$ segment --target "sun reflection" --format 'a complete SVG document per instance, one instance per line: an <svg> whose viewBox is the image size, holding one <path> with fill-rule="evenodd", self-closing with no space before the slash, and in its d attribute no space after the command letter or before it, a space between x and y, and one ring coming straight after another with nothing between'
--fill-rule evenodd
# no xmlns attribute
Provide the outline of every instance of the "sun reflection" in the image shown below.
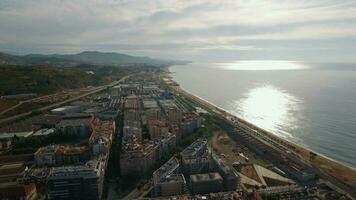
<svg viewBox="0 0 356 200"><path fill-rule="evenodd" d="M246 93L243 98L239 100L234 103L234 110L236 114L242 117L248 121L255 124L260 127L266 129L283 137L293 137L282 127L296 128L296 119L293 113L300 110L300 100L284 91L274 87L270 85L264 85L264 86L255 88Z"/></svg>
<svg viewBox="0 0 356 200"><path fill-rule="evenodd" d="M221 63L219 64L221 68L229 70L290 70L303 69L308 68L307 66L301 63L295 61L275 60L260 60L255 61L239 61L232 63Z"/></svg>

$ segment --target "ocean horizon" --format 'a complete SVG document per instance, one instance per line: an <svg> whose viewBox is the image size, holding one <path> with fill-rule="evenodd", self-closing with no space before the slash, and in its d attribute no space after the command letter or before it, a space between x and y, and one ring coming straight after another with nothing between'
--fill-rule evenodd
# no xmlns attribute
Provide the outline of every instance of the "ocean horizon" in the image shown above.
<svg viewBox="0 0 356 200"><path fill-rule="evenodd" d="M331 159L341 162L350 167L356 168L356 145L356 100L356 64L350 63L311 63L279 60L269 61L257 60L259 61L245 61L214 63L192 63L185 65L175 65L170 67L171 75L184 89L203 99L280 137L314 151Z"/></svg>

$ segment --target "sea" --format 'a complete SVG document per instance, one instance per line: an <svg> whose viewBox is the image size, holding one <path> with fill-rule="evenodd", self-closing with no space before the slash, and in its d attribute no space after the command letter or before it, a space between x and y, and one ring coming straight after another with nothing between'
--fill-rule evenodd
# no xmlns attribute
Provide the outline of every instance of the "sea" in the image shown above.
<svg viewBox="0 0 356 200"><path fill-rule="evenodd" d="M248 61L222 62L195 62L184 65L174 65L169 68L172 77L184 89L215 105L264 129L278 136L312 150L320 154L343 163L356 169L356 63L311 63L295 61L275 60L250 60Z"/></svg>

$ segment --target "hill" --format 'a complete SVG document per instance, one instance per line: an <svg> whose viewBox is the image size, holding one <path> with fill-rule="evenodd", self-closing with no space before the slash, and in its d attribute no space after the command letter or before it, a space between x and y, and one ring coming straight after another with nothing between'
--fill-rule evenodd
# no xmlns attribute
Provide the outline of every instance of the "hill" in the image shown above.
<svg viewBox="0 0 356 200"><path fill-rule="evenodd" d="M0 64L15 65L44 65L67 66L74 66L80 64L86 64L109 65L130 65L134 64L163 66L172 64L183 63L179 61L174 61L154 59L149 57L133 56L130 55L111 52L86 51L76 54L52 54L48 55L38 54L30 54L22 56L18 56L9 54L1 53L0 51Z"/></svg>
<svg viewBox="0 0 356 200"><path fill-rule="evenodd" d="M42 66L37 66L33 67L29 66L0 66L0 95L9 95L25 93L29 93L46 94L51 93L65 89L78 88L84 87L92 85L97 85L106 82L105 78L101 77L78 70L74 68L58 68Z"/></svg>

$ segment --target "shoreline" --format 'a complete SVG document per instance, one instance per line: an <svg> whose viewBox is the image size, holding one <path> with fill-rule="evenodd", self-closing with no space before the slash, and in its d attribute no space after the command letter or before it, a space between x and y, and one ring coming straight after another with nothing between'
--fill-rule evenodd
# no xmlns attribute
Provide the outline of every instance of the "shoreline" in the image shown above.
<svg viewBox="0 0 356 200"><path fill-rule="evenodd" d="M256 127L261 130L272 135L274 137L276 137L287 142L311 152L315 153L319 156L324 157L324 158L337 163L353 170L356 171L356 166L352 166L352 164L346 163L342 161L335 159L316 151L312 149L308 146L302 143L295 142L279 136L268 130L266 130L244 119L240 116L238 116L221 107L216 105L208 100L205 99L199 96L188 90L180 85L180 83L176 82L170 74L175 73L169 69L173 66L169 66L168 68L167 66L167 71L169 74L170 79L177 83L178 84L180 89L189 94L215 107L220 110L229 114L230 115L235 117L244 122Z"/></svg>
<svg viewBox="0 0 356 200"><path fill-rule="evenodd" d="M322 154L311 149L304 144L300 143L298 143L288 140L273 133L272 132L259 127L256 125L246 120L241 117L234 114L233 114L225 109L220 107L209 101L197 95L181 86L179 86L181 90L182 90L187 93L188 93L196 98L198 98L203 101L204 101L209 104L224 112L228 113L228 114L233 116L237 118L239 118L239 120L243 121L256 127L259 129L263 130L266 132L267 132L273 136L292 144L293 145L297 146L300 148L302 148L310 152L313 152L317 154L317 155L329 160L332 161L356 171L356 168L348 164L338 160L331 158L326 155Z"/></svg>
<svg viewBox="0 0 356 200"><path fill-rule="evenodd" d="M230 123L238 123L254 129L261 133L269 139L273 140L274 144L279 145L276 147L283 147L283 150L289 150L299 157L300 159L311 167L318 168L319 173L323 175L328 180L337 180L338 184L337 183L338 187L345 188L341 186L347 187L349 191L355 189L356 173L356 169L341 162L333 159L321 154L319 154L299 144L296 144L285 139L277 136L270 132L260 128L253 124L241 118L230 113L224 109L219 107L208 101L190 92L183 88L173 80L170 70L165 75L169 82L174 85L166 84L174 91L191 100L205 109L206 108L223 117L226 121L230 121Z"/></svg>

